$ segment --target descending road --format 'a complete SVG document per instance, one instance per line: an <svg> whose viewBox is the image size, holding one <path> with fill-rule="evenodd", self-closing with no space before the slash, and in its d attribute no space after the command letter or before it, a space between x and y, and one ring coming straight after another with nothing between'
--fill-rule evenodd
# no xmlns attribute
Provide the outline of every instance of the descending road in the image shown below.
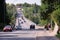
<svg viewBox="0 0 60 40"><path fill-rule="evenodd" d="M17 26L23 29L30 29L30 25L32 24L37 25L35 23L27 19L23 14L23 12L21 8L16 8L17 10L16 20L15 27L17 27Z"/></svg>

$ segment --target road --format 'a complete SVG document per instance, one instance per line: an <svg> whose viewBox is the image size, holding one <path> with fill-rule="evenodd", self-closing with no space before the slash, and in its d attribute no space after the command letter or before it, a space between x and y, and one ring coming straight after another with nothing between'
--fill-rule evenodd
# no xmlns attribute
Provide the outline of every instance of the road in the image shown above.
<svg viewBox="0 0 60 40"><path fill-rule="evenodd" d="M0 32L0 40L58 40L56 37L52 36L49 35L48 31L44 32L46 31L40 30L16 30L18 31L8 32Z"/></svg>
<svg viewBox="0 0 60 40"><path fill-rule="evenodd" d="M35 40L36 38L36 31L32 30L16 30L18 31L8 32L0 32L0 40Z"/></svg>

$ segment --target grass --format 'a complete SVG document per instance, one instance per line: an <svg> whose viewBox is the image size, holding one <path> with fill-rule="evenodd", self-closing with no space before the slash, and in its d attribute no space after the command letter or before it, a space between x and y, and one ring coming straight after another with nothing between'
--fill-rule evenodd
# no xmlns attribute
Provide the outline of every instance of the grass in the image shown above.
<svg viewBox="0 0 60 40"><path fill-rule="evenodd" d="M56 37L59 38L60 38L60 34L57 34Z"/></svg>

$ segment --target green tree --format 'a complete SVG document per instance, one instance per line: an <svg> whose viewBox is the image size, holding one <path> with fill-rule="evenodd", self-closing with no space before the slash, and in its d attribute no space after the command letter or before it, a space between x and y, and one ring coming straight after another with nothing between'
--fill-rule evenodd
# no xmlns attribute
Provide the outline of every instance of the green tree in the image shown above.
<svg viewBox="0 0 60 40"><path fill-rule="evenodd" d="M58 25L59 27L60 25L60 8L52 12L51 17Z"/></svg>
<svg viewBox="0 0 60 40"><path fill-rule="evenodd" d="M16 9L14 4L9 4L11 5L7 4L6 5L7 13L9 17L10 20L9 24L14 24L15 23L15 19Z"/></svg>

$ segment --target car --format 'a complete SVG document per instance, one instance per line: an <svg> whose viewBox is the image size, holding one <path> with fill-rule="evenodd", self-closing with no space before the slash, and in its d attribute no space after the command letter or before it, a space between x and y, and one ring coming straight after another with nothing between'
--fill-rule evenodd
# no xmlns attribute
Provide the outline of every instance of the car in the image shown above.
<svg viewBox="0 0 60 40"><path fill-rule="evenodd" d="M11 33L12 29L12 26L8 25L6 25L3 29L4 32L6 32L10 31Z"/></svg>
<svg viewBox="0 0 60 40"><path fill-rule="evenodd" d="M21 26L16 26L15 29L18 30L22 30Z"/></svg>
<svg viewBox="0 0 60 40"><path fill-rule="evenodd" d="M30 29L35 29L35 25L31 24L30 27Z"/></svg>
<svg viewBox="0 0 60 40"><path fill-rule="evenodd" d="M23 22L20 23L23 24Z"/></svg>

